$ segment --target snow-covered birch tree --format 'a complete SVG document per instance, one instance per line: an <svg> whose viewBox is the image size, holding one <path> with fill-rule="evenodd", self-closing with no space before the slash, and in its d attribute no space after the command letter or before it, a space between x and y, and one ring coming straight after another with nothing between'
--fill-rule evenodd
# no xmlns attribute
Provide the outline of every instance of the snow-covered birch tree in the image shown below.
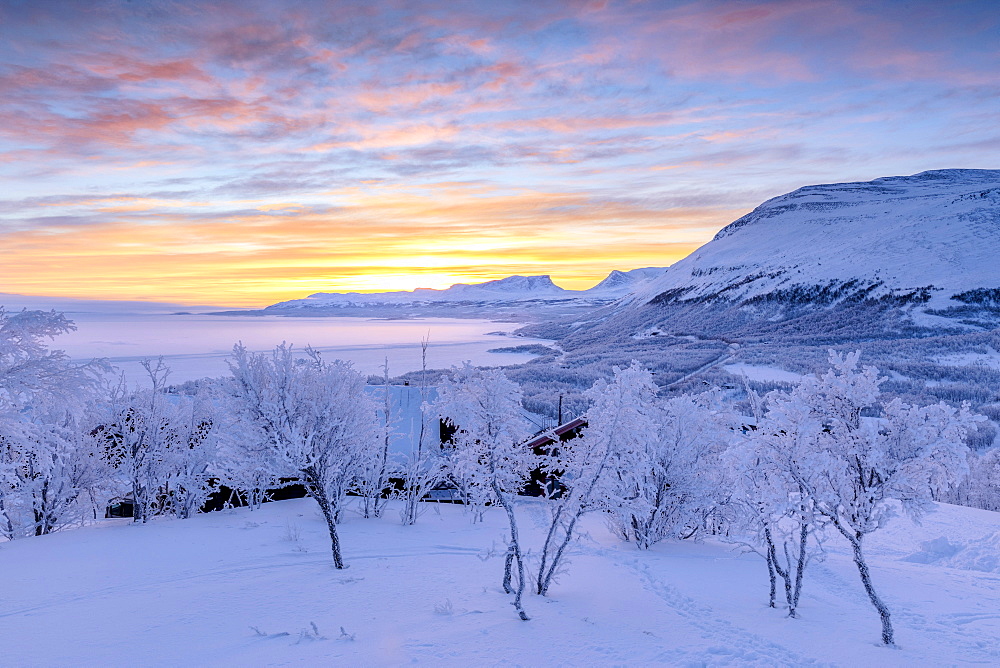
<svg viewBox="0 0 1000 668"><path fill-rule="evenodd" d="M943 403L922 407L908 405L896 399L883 406L880 419L863 415L876 407L883 379L873 367L858 368L859 352L842 356L831 350L831 370L820 376L806 378L788 395L774 393L769 397L770 413L778 430L792 436L783 439L789 451L785 461L788 473L812 501L815 511L824 516L850 546L864 589L881 618L883 644L895 644L889 608L875 590L864 550L864 539L892 519L897 501L904 511L916 517L931 505L933 495L958 482L967 470L965 435L977 420L966 405L958 410Z"/></svg>
<svg viewBox="0 0 1000 668"><path fill-rule="evenodd" d="M76 329L75 325L62 314L52 311L23 311L12 314L0 307L0 410L20 409L31 404L34 397L49 397L78 406L82 392L91 388L107 369L106 362L97 360L84 364L73 364L64 351L49 349L47 341L59 335Z"/></svg>
<svg viewBox="0 0 1000 668"><path fill-rule="evenodd" d="M244 423L236 411L222 410L217 413L212 435L216 456L211 470L222 484L230 488L231 494L227 502L235 505L246 504L252 512L260 508L267 499L267 491L278 487L279 481L270 459L271 449L255 425ZM227 396L222 401L227 405L231 399Z"/></svg>
<svg viewBox="0 0 1000 668"><path fill-rule="evenodd" d="M609 475L620 481L622 477L617 468L630 466L630 453L644 452L648 445L646 439L658 431L656 399L657 389L649 372L635 361L627 368L615 368L612 380L599 379L585 394L591 405L586 414L587 426L582 436L558 444L556 451L544 464L551 474L558 477L558 497L550 500L550 522L540 554L535 587L536 594L545 596L562 567L579 519L585 512L608 506L618 486L606 480Z"/></svg>
<svg viewBox="0 0 1000 668"><path fill-rule="evenodd" d="M763 401L744 378L744 384L752 414L748 420L740 421L733 431L740 435L722 458L721 483L727 491L724 514L728 523L728 540L741 544L764 558L767 564L770 586L769 607L776 607L776 577L782 578L789 617L796 617L807 565L814 559L823 555L822 530L826 518L815 511L813 501L788 471L792 463L787 460L789 456L794 457L800 448L794 439L809 438L808 430L787 430L766 413L767 397Z"/></svg>
<svg viewBox="0 0 1000 668"><path fill-rule="evenodd" d="M514 508L516 495L524 486L537 463L534 453L521 445L529 435L521 410L520 388L497 369L479 370L467 363L439 386L439 396L434 405L437 414L448 420L457 428L452 438L451 466L474 491L477 497L499 504L506 512L510 532L503 579L504 591L516 595L513 604L521 620L529 619L521 603L526 582L524 559ZM516 584L512 571L516 565Z"/></svg>
<svg viewBox="0 0 1000 668"><path fill-rule="evenodd" d="M80 517L81 501L84 497L91 501L91 514L107 486L107 469L93 451L87 436L86 415L100 376L107 366L98 360L84 365L71 363L63 351L49 349L46 341L76 328L71 322L57 312L25 311L10 315L0 307L0 532L9 539L24 535L48 533L67 524L72 516Z"/></svg>
<svg viewBox="0 0 1000 668"><path fill-rule="evenodd" d="M103 421L94 434L104 441L109 461L123 476L132 496L134 522L145 523L156 513L162 510L163 495L170 474L169 461L171 448L179 447L176 426L171 419L173 408L164 392L169 369L160 357L155 363L146 359L142 363L151 384L146 388L129 388L123 380L110 389Z"/></svg>
<svg viewBox="0 0 1000 668"><path fill-rule="evenodd" d="M634 447L621 453L615 464L614 485L608 489L609 495L607 505L612 529L623 538L634 542L642 550L671 535L690 537L701 526L715 504L710 472L715 459L725 444L714 393L705 393L700 395L684 395L660 401L652 406L655 430L634 435Z"/></svg>
<svg viewBox="0 0 1000 668"><path fill-rule="evenodd" d="M391 485L392 465L390 454L390 447L395 428L397 416L392 400L392 390L389 381L389 371L388 360L386 357L383 367L383 382L379 399L379 447L371 452L356 485L356 493L361 496L360 511L363 518L380 517L389 499L389 493Z"/></svg>
<svg viewBox="0 0 1000 668"><path fill-rule="evenodd" d="M758 414L753 424L748 426L743 438L726 452L722 459L724 463L723 480L727 494L724 511L728 524L728 539L747 547L766 560L770 584L769 607L775 607L776 577L782 578L789 617L797 617L797 610L807 565L813 559L823 554L819 531L825 523L823 516L816 512L812 500L788 472L788 462L783 459L796 449L783 447L785 439L800 437L796 432L778 431L766 417Z"/></svg>
<svg viewBox="0 0 1000 668"><path fill-rule="evenodd" d="M232 409L238 417L256 430L261 444L267 447L258 453L265 457L271 470L279 477L294 477L301 481L318 504L328 527L334 564L337 569L345 568L336 525L346 493L379 443L376 407L364 390L365 379L347 363L342 361L326 362L316 351L306 348L306 359L298 359L291 345L281 344L271 353L251 353L243 345L237 344L230 362Z"/></svg>
<svg viewBox="0 0 1000 668"><path fill-rule="evenodd" d="M211 406L203 397L175 396L167 419L174 435L172 446L166 457L167 483L170 510L180 519L188 518L200 511L212 492L211 482L216 458L215 446L216 440L211 437L214 423Z"/></svg>
<svg viewBox="0 0 1000 668"><path fill-rule="evenodd" d="M0 533L9 539L25 535L44 535L85 519L94 519L97 513L101 512L112 488L110 471L97 444L89 435L86 417L59 406L43 413L36 405L29 421L24 414L19 422L0 421Z"/></svg>
<svg viewBox="0 0 1000 668"><path fill-rule="evenodd" d="M410 452L405 454L401 467L401 473L403 477L403 488L402 492L403 508L400 513L401 520L404 525L414 525L421 512L420 500L440 481L444 474L444 460L441 449L438 419L428 405L429 391L427 384L427 351L430 340L426 337L421 340L421 359L422 363L419 390L421 405L419 411L420 424L417 433L417 440Z"/></svg>

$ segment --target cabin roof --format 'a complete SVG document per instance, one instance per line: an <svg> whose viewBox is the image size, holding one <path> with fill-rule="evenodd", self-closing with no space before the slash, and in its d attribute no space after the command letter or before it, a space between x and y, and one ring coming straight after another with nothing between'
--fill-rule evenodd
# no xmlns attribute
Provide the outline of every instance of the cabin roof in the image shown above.
<svg viewBox="0 0 1000 668"><path fill-rule="evenodd" d="M557 440L565 434L585 425L587 422L584 417L579 417L550 429L544 430L527 441L525 445L532 448L540 447Z"/></svg>

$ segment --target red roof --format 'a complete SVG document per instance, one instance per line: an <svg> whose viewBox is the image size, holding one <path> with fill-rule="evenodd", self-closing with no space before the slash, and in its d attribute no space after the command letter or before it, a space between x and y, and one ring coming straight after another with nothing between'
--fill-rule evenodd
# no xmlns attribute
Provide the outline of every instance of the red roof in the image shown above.
<svg viewBox="0 0 1000 668"><path fill-rule="evenodd" d="M555 441L564 434L587 424L586 419L581 416L575 419L551 429L541 432L525 443L526 447L536 448Z"/></svg>

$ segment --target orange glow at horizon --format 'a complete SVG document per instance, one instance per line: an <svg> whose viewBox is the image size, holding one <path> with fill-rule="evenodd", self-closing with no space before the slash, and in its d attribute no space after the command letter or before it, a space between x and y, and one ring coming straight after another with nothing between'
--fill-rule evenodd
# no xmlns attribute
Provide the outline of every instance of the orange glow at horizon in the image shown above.
<svg viewBox="0 0 1000 668"><path fill-rule="evenodd" d="M413 290L419 288L444 289L458 283L478 283L505 278L512 275L550 275L554 283L566 289L581 290L594 286L614 269L627 270L644 266L666 266L683 257L699 245L695 244L689 247L678 245L673 255L659 254L660 262L619 260L605 260L595 267L551 266L532 264L509 265L509 271L461 266L448 273L432 268L414 268L410 272L364 267L322 268L319 276L281 277L290 272L261 269L257 272L233 272L241 275L228 275L224 268L215 275L206 271L206 277L166 273L173 258L136 257L135 264L120 264L117 271L100 271L90 263L88 268L72 262L60 262L58 266L71 271L81 279L67 283L58 268L48 271L35 269L34 277L17 280L3 276L4 293L79 299L168 302L184 305L211 305L250 308L262 307L281 301L303 298L318 292L348 292L369 293ZM18 262L19 267L26 267L30 261ZM162 273L156 270L157 265L163 267ZM257 278L246 273L260 273Z"/></svg>
<svg viewBox="0 0 1000 668"><path fill-rule="evenodd" d="M498 192L470 184L426 184L418 190L382 185L333 191L308 201L233 200L208 206L200 202L183 203L97 198L47 204L107 222L8 232L3 241L11 252L0 270L3 292L72 298L138 300L245 307L259 307L320 292L380 292L425 288L444 289L456 283L479 283L515 275L547 274L566 289L584 289L596 284L613 269L627 270L643 266L664 266L684 257L740 211L700 209L656 210L629 203L597 201L577 194L530 191ZM610 219L617 223L612 233L606 225ZM141 210L141 220L131 218Z"/></svg>

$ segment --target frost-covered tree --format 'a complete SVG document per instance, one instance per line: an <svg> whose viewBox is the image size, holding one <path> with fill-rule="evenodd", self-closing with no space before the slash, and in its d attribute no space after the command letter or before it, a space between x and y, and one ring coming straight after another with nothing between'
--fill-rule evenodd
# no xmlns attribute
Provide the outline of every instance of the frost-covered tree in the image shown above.
<svg viewBox="0 0 1000 668"><path fill-rule="evenodd" d="M884 406L880 419L863 415L876 407L883 380L874 367L858 368L859 352L843 356L830 352L832 368L822 376L805 378L791 394L769 396L769 415L778 431L788 435L779 444L788 451L784 460L787 471L813 503L813 507L848 541L865 590L882 621L882 642L892 646L894 639L889 609L875 591L863 547L865 537L886 524L894 516L896 500L909 515L920 515L931 503L934 494L957 483L967 471L965 435L978 418L971 414L967 405L958 410L943 403L921 407L908 405L897 399Z"/></svg>
<svg viewBox="0 0 1000 668"><path fill-rule="evenodd" d="M219 410L212 433L216 456L211 470L221 483L231 489L231 494L227 502L236 505L246 504L252 512L260 508L263 503L268 500L267 491L279 487L279 479L270 460L270 448L255 425L244 423L237 413L227 410ZM227 396L222 403L227 405L230 400Z"/></svg>
<svg viewBox="0 0 1000 668"><path fill-rule="evenodd" d="M86 416L99 376L107 368L103 363L73 364L62 351L49 349L46 340L76 328L63 315L54 312L26 311L11 315L0 308L0 531L9 539L24 535L48 533L79 517L87 499L92 514L107 487L107 470L96 456L87 437Z"/></svg>
<svg viewBox="0 0 1000 668"><path fill-rule="evenodd" d="M184 396L173 396L167 421L173 433L171 447L166 456L168 502L170 511L181 519L188 518L200 511L213 491L212 483L217 455L215 449L216 440L211 437L214 424L211 405L204 398Z"/></svg>
<svg viewBox="0 0 1000 668"><path fill-rule="evenodd" d="M270 354L254 354L238 343L234 348L231 362L230 406L236 416L257 431L257 443L252 444L253 453L264 458L267 466L277 477L299 478L319 506L328 527L334 564L337 569L345 568L336 523L346 494L379 443L376 407L364 390L365 378L344 361L325 362L318 352L306 348L306 359L297 358L291 345L281 344Z"/></svg>
<svg viewBox="0 0 1000 668"><path fill-rule="evenodd" d="M205 392L206 398L213 406L212 414L213 422L209 438L214 455L211 472L220 485L229 488L229 496L225 501L226 505L247 505L252 513L268 500L268 490L279 488L279 482L269 457L270 447L264 440L256 424L244 420L239 410L234 410L230 379L220 378L211 384Z"/></svg>
<svg viewBox="0 0 1000 668"><path fill-rule="evenodd" d="M465 481L474 497L499 504L506 511L510 532L504 572L503 585L506 592L515 594L514 606L522 620L528 619L521 602L526 580L523 556L514 509L515 497L524 486L537 463L536 455L522 444L529 435L521 409L520 388L497 369L479 370L467 363L439 386L439 396L434 405L436 413L457 427L450 444L453 449L450 459L452 470ZM516 581L513 585L512 568L516 565Z"/></svg>
<svg viewBox="0 0 1000 668"><path fill-rule="evenodd" d="M74 404L79 404L81 391L93 386L97 379L107 368L103 362L96 361L85 364L73 364L64 351L49 349L47 341L59 335L76 329L75 325L62 314L51 311L22 311L11 315L0 306L0 410L9 411L30 406L35 397L44 396Z"/></svg>
<svg viewBox="0 0 1000 668"><path fill-rule="evenodd" d="M789 617L796 617L806 568L812 559L823 554L819 531L825 523L823 516L816 512L812 499L788 471L789 463L784 459L797 448L786 447L785 439L800 437L797 432L776 427L766 416L757 413L753 423L744 426L744 437L725 453L722 481L727 495L724 511L728 524L728 539L748 547L766 560L770 584L769 605L775 608L776 578L782 578Z"/></svg>
<svg viewBox="0 0 1000 668"><path fill-rule="evenodd" d="M401 520L404 525L414 525L421 512L421 501L429 491L433 489L444 475L445 460L440 445L440 433L438 419L428 405L429 391L427 380L427 351L430 340L425 337L421 342L421 356L422 364L419 382L419 389L421 402L416 447L404 455L400 470L403 480Z"/></svg>
<svg viewBox="0 0 1000 668"><path fill-rule="evenodd" d="M559 443L554 453L546 459L545 465L551 475L558 476L557 497L550 501L550 522L540 554L535 589L537 594L546 595L556 576L564 566L564 560L579 518L588 511L613 505L616 493L625 489L616 483L622 478L617 468L630 466L637 453L644 453L650 446L647 439L658 431L657 389L649 372L634 361L628 368L614 368L612 380L599 379L585 395L591 404L585 415L588 424L581 437ZM631 498L616 500L623 505L630 502ZM610 483L607 475L614 477Z"/></svg>
<svg viewBox="0 0 1000 668"><path fill-rule="evenodd" d="M727 491L724 513L728 522L728 538L747 547L764 558L767 564L770 585L769 606L775 608L776 578L782 578L789 617L796 617L806 568L810 561L823 555L822 530L826 519L816 511L812 500L789 472L790 463L786 459L798 451L786 441L804 436L777 423L766 412L766 404L743 378L752 417L733 431L741 435L723 457L721 483Z"/></svg>
<svg viewBox="0 0 1000 668"><path fill-rule="evenodd" d="M702 525L715 504L710 472L718 453L724 449L725 440L719 419L718 398L713 392L699 395L684 395L661 401L652 406L655 430L634 434L634 447L619 453L614 464L613 486L608 489L607 507L612 529L623 538L634 542L642 550L671 535L690 536Z"/></svg>
<svg viewBox="0 0 1000 668"><path fill-rule="evenodd" d="M86 414L67 411L63 405L42 413L36 404L29 416L23 413L20 421L0 420L0 533L9 539L25 535L44 535L86 518L94 519L113 488L109 469L96 442L90 437Z"/></svg>
<svg viewBox="0 0 1000 668"><path fill-rule="evenodd" d="M422 409L420 417L421 423L415 448L410 452L404 454L398 472L402 476L403 488L401 495L404 504L399 516L404 525L414 525L422 512L421 501L444 477L446 461L439 444L437 434L432 435L433 427L437 427L436 419L432 419L426 410Z"/></svg>
<svg viewBox="0 0 1000 668"><path fill-rule="evenodd" d="M134 522L145 523L155 514L164 510L166 488L170 475L172 450L182 447L177 421L173 417L175 410L164 390L169 369L160 357L155 363L148 359L141 362L151 383L148 388L129 388L123 380L111 388L105 407L104 419L95 431L95 436L104 442L108 460L121 473L132 496Z"/></svg>
<svg viewBox="0 0 1000 668"><path fill-rule="evenodd" d="M969 452L969 475L959 486L956 490L943 497L943 501L994 511L1000 511L1000 449L991 449L980 454L973 452Z"/></svg>
<svg viewBox="0 0 1000 668"><path fill-rule="evenodd" d="M362 517L380 517L389 499L388 492L391 486L390 478L393 472L390 451L391 440L393 436L396 417L392 401L391 387L389 383L389 372L388 359L386 358L383 367L383 381L381 389L379 416L379 446L371 452L356 483L356 493L361 497L360 510Z"/></svg>

